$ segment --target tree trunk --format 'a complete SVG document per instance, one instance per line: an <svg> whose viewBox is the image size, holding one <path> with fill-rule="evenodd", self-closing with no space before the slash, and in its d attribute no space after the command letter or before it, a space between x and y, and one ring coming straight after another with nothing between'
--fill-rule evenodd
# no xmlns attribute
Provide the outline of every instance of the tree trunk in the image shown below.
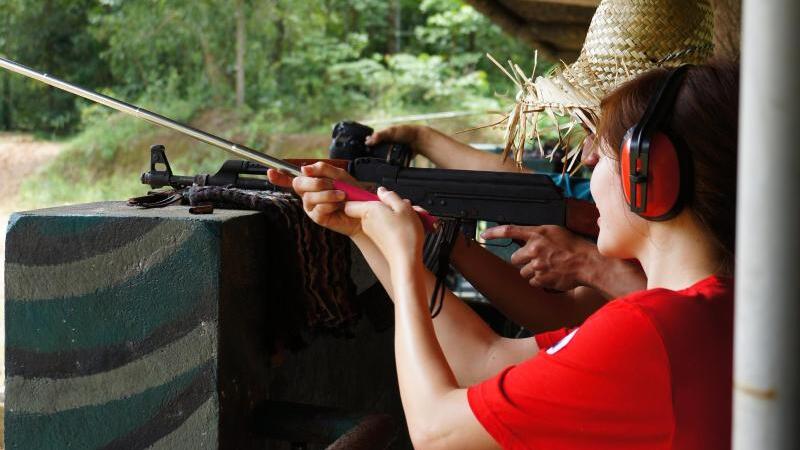
<svg viewBox="0 0 800 450"><path fill-rule="evenodd" d="M229 92L230 86L229 82L220 68L214 54L207 36L201 28L195 29L199 41L204 62L204 69L210 85L213 97L218 98L221 92Z"/></svg>
<svg viewBox="0 0 800 450"><path fill-rule="evenodd" d="M398 42L396 38L397 34L396 11L397 0L392 0L390 5L387 9L386 21L387 25L386 30L387 34L386 39L387 44L386 46L388 54L394 54L399 52Z"/></svg>
<svg viewBox="0 0 800 450"><path fill-rule="evenodd" d="M12 130L12 112L11 108L12 102L12 93L10 83L10 77L7 73L2 75L3 80L3 84L2 107L0 108L2 120L2 126L4 130Z"/></svg>
<svg viewBox="0 0 800 450"><path fill-rule="evenodd" d="M11 105L13 104L11 95L12 93L10 83L10 73L4 73L0 75L3 82L3 90L2 97L0 97L0 116L2 129L7 130L11 130L12 124L12 115ZM11 32L11 27L12 21L9 14L5 14L6 16L4 25L7 32ZM7 46L6 50L9 56L13 57L14 52L9 44L6 44ZM13 10L10 8L3 8L6 13L10 13Z"/></svg>
<svg viewBox="0 0 800 450"><path fill-rule="evenodd" d="M274 18L275 16L274 24L276 31L276 36L271 53L271 62L275 64L281 63L286 32L286 27L285 23L284 12L280 5L280 2L277 0L274 2L275 8Z"/></svg>
<svg viewBox="0 0 800 450"><path fill-rule="evenodd" d="M402 51L402 13L401 0L394 0L393 4L394 8L394 20L395 42L395 52L398 53Z"/></svg>
<svg viewBox="0 0 800 450"><path fill-rule="evenodd" d="M236 108L242 108L245 104L245 62L246 40L246 20L244 0L237 0L236 3L236 89Z"/></svg>

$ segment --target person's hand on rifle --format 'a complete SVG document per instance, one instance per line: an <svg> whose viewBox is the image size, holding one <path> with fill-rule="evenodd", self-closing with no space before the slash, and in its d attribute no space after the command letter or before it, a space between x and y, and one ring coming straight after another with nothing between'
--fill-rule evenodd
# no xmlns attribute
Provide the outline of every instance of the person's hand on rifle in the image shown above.
<svg viewBox="0 0 800 450"><path fill-rule="evenodd" d="M333 180L340 180L352 184L357 184L356 180L344 170L321 162L301 167L302 176L293 177L270 168L267 175L270 182L281 187L291 187L302 199L303 207L310 218L317 224L337 232L351 237L361 230L360 221L349 217L344 213L345 199L345 192L333 188Z"/></svg>
<svg viewBox="0 0 800 450"><path fill-rule="evenodd" d="M372 240L393 270L399 267L411 266L415 264L421 265L422 257L422 246L424 239L424 232L418 213L420 209L412 205L407 199L403 199L393 192L379 186L377 193L380 201L347 201L343 212L350 218L360 221L360 228L366 236Z"/></svg>
<svg viewBox="0 0 800 450"><path fill-rule="evenodd" d="M526 226L504 225L491 228L481 234L484 239L510 238L521 243L522 247L511 256L511 263L520 268L520 275L529 281L532 286L565 291L571 290L579 286L588 286L599 290L609 297L619 297L646 287L646 279L638 263L601 256L598 251L596 245L559 226Z"/></svg>
<svg viewBox="0 0 800 450"><path fill-rule="evenodd" d="M408 145L414 153L424 156L434 163L439 168L448 169L519 172L520 170L510 157L504 161L496 154L478 150L447 135L430 127L415 125L399 125L377 131L367 139L366 145L374 145L384 142L400 143Z"/></svg>
<svg viewBox="0 0 800 450"><path fill-rule="evenodd" d="M370 146L376 145L382 142L388 142L408 145L414 154L426 155L431 133L435 131L428 126L410 125L400 125L386 128L382 130L375 131L372 135L367 137L366 144Z"/></svg>

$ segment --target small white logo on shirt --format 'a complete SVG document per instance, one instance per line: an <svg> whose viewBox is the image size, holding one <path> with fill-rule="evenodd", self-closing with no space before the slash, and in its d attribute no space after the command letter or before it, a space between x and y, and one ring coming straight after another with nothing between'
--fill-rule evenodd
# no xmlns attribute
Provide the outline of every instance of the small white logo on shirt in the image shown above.
<svg viewBox="0 0 800 450"><path fill-rule="evenodd" d="M552 355L556 353L565 347L572 339L578 330L578 327L570 333L553 346L546 350L546 354Z"/></svg>

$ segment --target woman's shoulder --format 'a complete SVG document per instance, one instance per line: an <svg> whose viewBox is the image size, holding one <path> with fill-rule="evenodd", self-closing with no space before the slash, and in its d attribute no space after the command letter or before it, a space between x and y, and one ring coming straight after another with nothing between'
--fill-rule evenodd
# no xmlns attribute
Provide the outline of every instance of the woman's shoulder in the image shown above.
<svg viewBox="0 0 800 450"><path fill-rule="evenodd" d="M656 308L673 308L691 305L711 305L732 303L733 297L733 279L716 275L712 275L698 281L684 289L674 290L663 288L655 288L632 293L614 300L610 303L624 304L632 307L649 309Z"/></svg>
<svg viewBox="0 0 800 450"><path fill-rule="evenodd" d="M700 338L713 347L727 348L732 335L733 309L733 279L711 275L684 289L678 290L654 289L638 292L610 302L614 304L613 308L635 311L655 329L668 349L680 348L688 342L697 342Z"/></svg>
<svg viewBox="0 0 800 450"><path fill-rule="evenodd" d="M616 299L609 302L587 319L581 328L600 329L602 333L611 328L626 330L628 335L638 329L638 333L655 331L664 339L668 334L687 332L694 327L700 329L716 322L726 323L732 320L733 304L733 283L731 279L712 275L684 289L674 290L659 288L640 291Z"/></svg>

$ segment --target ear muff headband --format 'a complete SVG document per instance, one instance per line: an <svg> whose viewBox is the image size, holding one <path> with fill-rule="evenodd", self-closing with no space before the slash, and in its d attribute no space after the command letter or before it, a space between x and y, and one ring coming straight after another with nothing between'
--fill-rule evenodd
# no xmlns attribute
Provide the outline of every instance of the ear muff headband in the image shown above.
<svg viewBox="0 0 800 450"><path fill-rule="evenodd" d="M632 211L649 220L665 220L675 216L682 208L684 195L688 191L689 175L688 159L682 145L676 145L676 139L671 139L663 129L668 117L671 113L683 80L690 65L684 65L670 71L660 85L645 111L641 120L626 133L621 146L620 167L624 195Z"/></svg>

